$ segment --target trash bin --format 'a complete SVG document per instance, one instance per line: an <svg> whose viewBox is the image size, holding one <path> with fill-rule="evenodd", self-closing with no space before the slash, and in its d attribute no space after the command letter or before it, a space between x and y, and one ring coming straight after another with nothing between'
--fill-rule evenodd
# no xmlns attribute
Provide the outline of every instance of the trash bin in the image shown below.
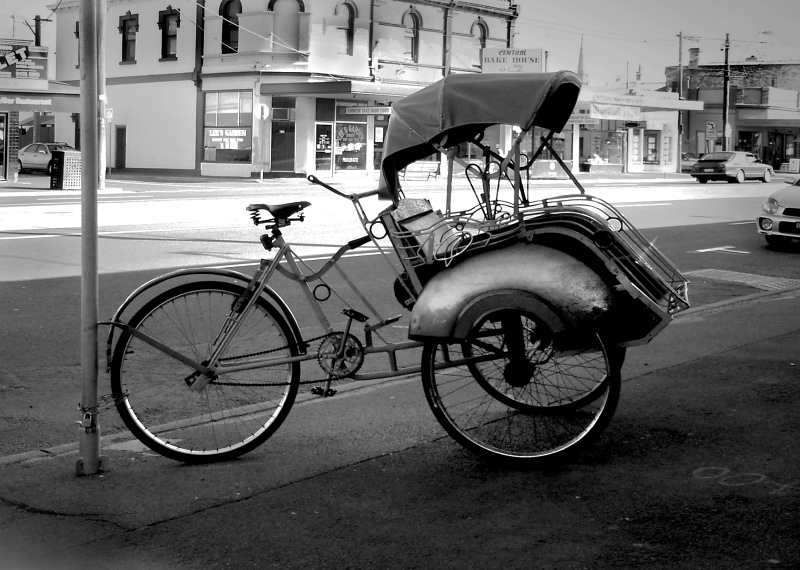
<svg viewBox="0 0 800 570"><path fill-rule="evenodd" d="M53 153L50 185L50 189L67 190L81 188L81 153L77 151L54 150Z"/></svg>

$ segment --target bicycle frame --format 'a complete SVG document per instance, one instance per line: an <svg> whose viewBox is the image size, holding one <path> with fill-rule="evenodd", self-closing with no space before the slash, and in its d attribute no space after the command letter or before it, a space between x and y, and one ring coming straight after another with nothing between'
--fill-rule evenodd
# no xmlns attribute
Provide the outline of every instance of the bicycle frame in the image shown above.
<svg viewBox="0 0 800 570"><path fill-rule="evenodd" d="M337 264L344 254L372 241L384 257L388 255L372 234L353 240L339 248L319 270L313 271L309 265L296 255L278 228L273 228L271 237L266 234L260 239L266 249L276 251L272 259L262 259L257 270L250 278L240 273L221 270L181 270L158 278L141 286L129 296L116 312L112 320L99 323L111 325L107 343L109 362L113 343L113 328L120 327L147 344L185 364L201 374L192 386L192 391L200 391L219 375L316 359L318 354L308 351L309 342L337 332L320 305L331 296L324 299L317 298L310 284L317 282L336 295L352 312L356 310L323 277L332 269L336 269L340 276L377 322L373 324L364 323L364 355L386 353L390 369L376 372L350 374L345 377L355 380L368 380L401 376L420 372L420 366L399 366L397 359L398 352L422 347L422 341L389 342L376 331L399 320L401 316L384 318L370 302L352 279ZM163 344L159 340L133 328L121 321L122 315L135 299L150 289L163 284L172 279L204 275L245 282L244 292L234 304L230 314L221 328L211 355L204 365ZM269 357L255 358L240 364L226 364L223 354L235 338L240 325L262 295L275 305L291 325L293 335L300 354L290 357ZM324 331L322 337L309 340L304 338L294 316L286 303L268 284L277 272L299 285L316 321ZM363 227L367 228L372 223L360 205L360 199L375 193L345 195L317 180L311 180L352 201ZM346 321L344 335L350 334L353 317ZM376 335L383 343L375 346L373 340ZM319 379L301 383L319 382ZM326 378L329 382L338 378Z"/></svg>

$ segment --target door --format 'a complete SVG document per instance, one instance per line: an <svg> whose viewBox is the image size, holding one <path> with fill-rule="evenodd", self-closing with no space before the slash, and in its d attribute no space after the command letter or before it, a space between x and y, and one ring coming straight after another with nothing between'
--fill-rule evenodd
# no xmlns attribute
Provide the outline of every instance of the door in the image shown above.
<svg viewBox="0 0 800 570"><path fill-rule="evenodd" d="M271 171L288 172L294 172L295 150L295 125L294 121L279 121L273 120L272 124L271 153Z"/></svg>
<svg viewBox="0 0 800 570"><path fill-rule="evenodd" d="M127 139L126 126L116 126L115 135L115 147L116 151L115 156L115 169L119 169L121 170L126 168L126 151Z"/></svg>
<svg viewBox="0 0 800 570"><path fill-rule="evenodd" d="M316 130L315 149L316 157L315 168L317 172L321 174L332 175L332 167L333 163L332 158L332 136L333 126L329 123L316 123Z"/></svg>

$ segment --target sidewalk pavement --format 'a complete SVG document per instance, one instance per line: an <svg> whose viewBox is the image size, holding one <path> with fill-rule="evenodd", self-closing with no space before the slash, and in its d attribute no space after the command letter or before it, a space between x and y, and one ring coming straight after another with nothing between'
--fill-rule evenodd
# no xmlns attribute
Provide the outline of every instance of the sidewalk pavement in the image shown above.
<svg viewBox="0 0 800 570"><path fill-rule="evenodd" d="M103 445L110 469L102 474L76 477L76 445L2 459L0 468L0 565L6 570L76 569L90 567L124 570L264 568L797 568L800 564L800 448L797 443L800 414L800 319L800 290L761 294L683 312L648 346L630 349L623 373L622 400L610 428L578 461L545 470L524 470L496 467L476 459L443 434L427 407L417 377L355 386L333 398L308 400L296 406L276 436L240 460L208 466L183 466L144 450L136 441L118 440Z"/></svg>

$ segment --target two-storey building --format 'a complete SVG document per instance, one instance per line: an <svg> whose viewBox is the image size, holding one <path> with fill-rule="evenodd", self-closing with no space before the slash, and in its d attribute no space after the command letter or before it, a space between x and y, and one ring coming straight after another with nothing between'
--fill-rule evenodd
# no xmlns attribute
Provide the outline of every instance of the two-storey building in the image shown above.
<svg viewBox="0 0 800 570"><path fill-rule="evenodd" d="M681 77L683 82L682 94L688 99L704 102L703 111L687 113L684 119L683 145L686 150L702 154L722 147L723 136L728 138L728 149L749 151L754 153L777 170L792 159L800 158L800 61L764 62L754 57L726 66L721 63L700 64L700 49L691 48L688 66L681 70L677 67L666 67L667 85L677 93ZM727 113L724 113L725 103L724 88L728 84ZM728 128L726 133L723 121L723 114L727 114Z"/></svg>
<svg viewBox="0 0 800 570"><path fill-rule="evenodd" d="M228 176L316 174L323 177L350 174L369 176L379 168L384 135L392 102L449 74L479 72L483 47L510 47L518 7L506 0L485 0L479 4L460 0L211 0L108 0L104 46L109 123L108 165L113 168L174 170ZM80 36L78 0L63 0L57 7L57 79L77 85L80 74L78 55ZM56 139L77 142L79 124L70 117L56 117Z"/></svg>

